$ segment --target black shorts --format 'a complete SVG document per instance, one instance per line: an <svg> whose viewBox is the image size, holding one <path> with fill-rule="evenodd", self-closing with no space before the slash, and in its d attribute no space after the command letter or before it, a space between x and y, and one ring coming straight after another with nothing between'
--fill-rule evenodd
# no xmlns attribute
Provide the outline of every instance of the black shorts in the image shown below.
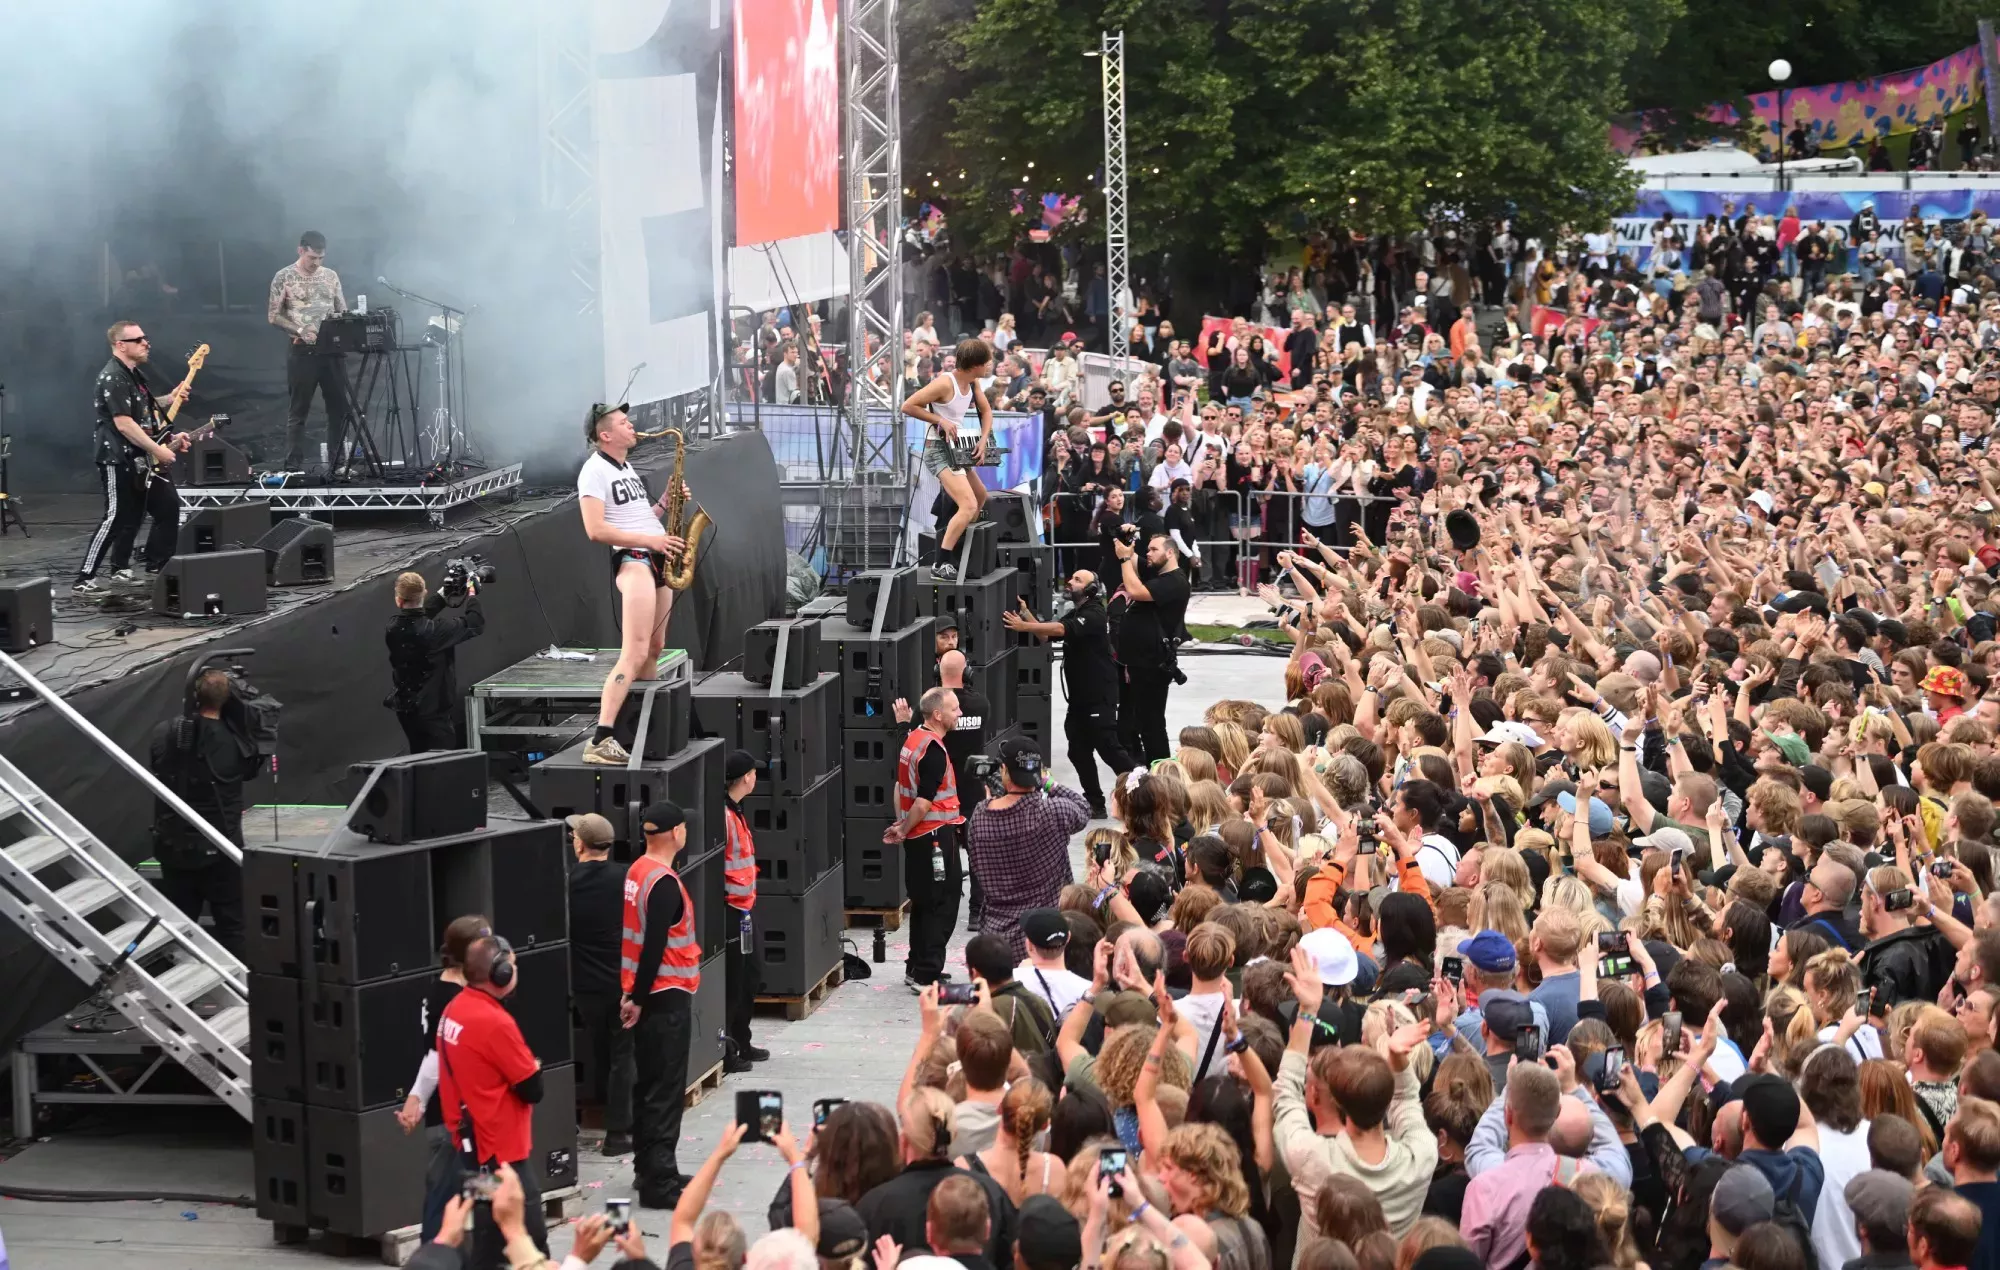
<svg viewBox="0 0 2000 1270"><path fill-rule="evenodd" d="M650 569L657 588L667 588L666 572L667 562L664 553L638 548L613 549L612 566L614 582L623 565L629 561L647 564Z"/></svg>

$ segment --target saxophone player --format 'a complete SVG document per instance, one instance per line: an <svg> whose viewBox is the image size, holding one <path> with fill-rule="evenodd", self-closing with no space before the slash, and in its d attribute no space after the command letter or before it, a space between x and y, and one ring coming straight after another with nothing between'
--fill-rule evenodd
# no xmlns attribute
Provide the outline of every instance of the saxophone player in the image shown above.
<svg viewBox="0 0 2000 1270"><path fill-rule="evenodd" d="M666 532L661 519L672 491L672 480L659 502L650 501L643 479L628 465L626 458L638 439L625 405L595 404L587 415L586 437L592 451L579 472L577 488L586 537L611 549L615 585L620 597L622 642L620 654L602 688L597 726L583 756L587 763L624 766L631 756L613 735L614 724L633 683L655 678L674 596L667 580L669 560L678 560L687 544Z"/></svg>

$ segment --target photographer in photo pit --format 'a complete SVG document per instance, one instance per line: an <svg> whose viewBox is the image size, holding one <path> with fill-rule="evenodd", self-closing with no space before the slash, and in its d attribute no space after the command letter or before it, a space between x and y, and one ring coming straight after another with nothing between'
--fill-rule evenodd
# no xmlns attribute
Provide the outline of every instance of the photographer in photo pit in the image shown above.
<svg viewBox="0 0 2000 1270"><path fill-rule="evenodd" d="M262 770L263 753L227 670L211 666L194 677L186 713L156 726L150 742L149 768L156 777L231 842L242 847L243 784ZM164 801L156 800L153 836L155 854L161 869L158 890L192 920L199 920L204 902L209 906L215 939L233 954L241 955L244 918L241 868Z"/></svg>
<svg viewBox="0 0 2000 1270"><path fill-rule="evenodd" d="M1019 918L1031 909L1056 907L1062 889L1071 879L1068 843L1090 820L1090 807L1082 793L1055 784L1038 749L1024 739L1006 736L997 743L994 756L978 755L968 762L968 772L985 785L988 797L975 808L966 830L967 851L973 873L982 879L985 903L976 927L979 933L1004 940L1017 963L1026 949Z"/></svg>
<svg viewBox="0 0 2000 1270"><path fill-rule="evenodd" d="M493 581L492 569L471 557L449 563L438 593L430 593L423 577L414 571L400 574L395 583L397 614L384 633L395 690L383 703L397 714L413 752L458 748L455 712L458 699L454 647L484 633L485 619L477 597L478 584ZM446 607L461 608L460 614L445 614Z"/></svg>

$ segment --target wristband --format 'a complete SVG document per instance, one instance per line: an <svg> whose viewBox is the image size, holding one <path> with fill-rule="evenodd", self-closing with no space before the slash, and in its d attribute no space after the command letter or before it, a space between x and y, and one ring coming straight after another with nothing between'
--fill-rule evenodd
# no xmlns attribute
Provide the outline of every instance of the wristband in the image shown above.
<svg viewBox="0 0 2000 1270"><path fill-rule="evenodd" d="M1129 1220L1133 1222L1138 1222L1151 1207L1150 1202L1142 1199L1139 1205L1131 1211Z"/></svg>

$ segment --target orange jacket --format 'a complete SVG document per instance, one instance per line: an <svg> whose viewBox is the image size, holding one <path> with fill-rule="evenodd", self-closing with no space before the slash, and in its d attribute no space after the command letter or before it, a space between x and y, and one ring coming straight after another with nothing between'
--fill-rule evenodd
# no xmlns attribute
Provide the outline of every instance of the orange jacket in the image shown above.
<svg viewBox="0 0 2000 1270"><path fill-rule="evenodd" d="M1321 867L1307 883L1301 906L1301 915L1313 929L1331 927L1347 938L1359 951L1368 948L1373 942L1355 931L1337 916L1334 907L1334 899L1345 876L1345 866L1330 863ZM1397 872L1400 888L1403 892L1420 896L1428 903L1432 903L1431 888L1414 859L1398 861Z"/></svg>

